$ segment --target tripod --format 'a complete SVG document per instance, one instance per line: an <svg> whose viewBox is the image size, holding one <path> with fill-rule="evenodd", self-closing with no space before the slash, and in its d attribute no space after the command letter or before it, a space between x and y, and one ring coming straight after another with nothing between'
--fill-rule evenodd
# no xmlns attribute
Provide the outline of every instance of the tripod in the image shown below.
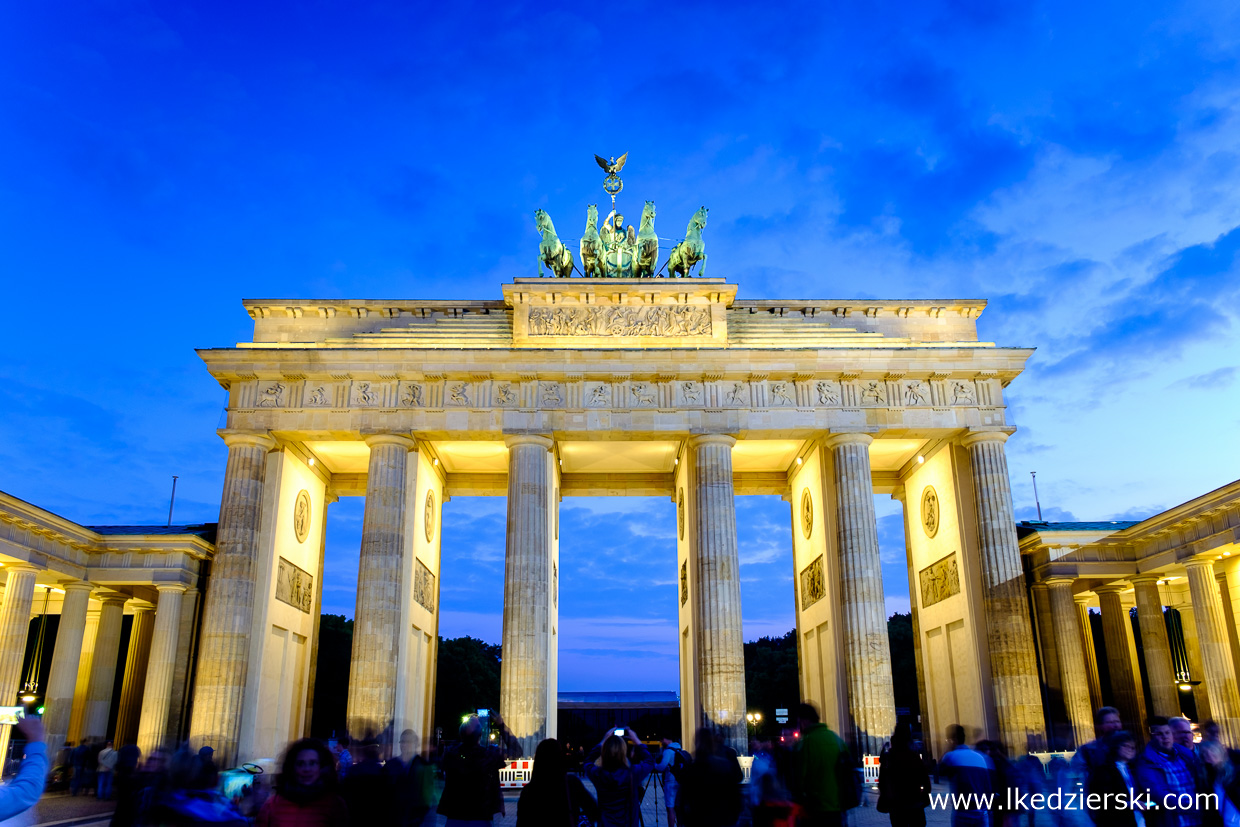
<svg viewBox="0 0 1240 827"><path fill-rule="evenodd" d="M645 785L642 791L642 796L639 802L639 822L644 827L644 815L642 811L641 805L644 801L646 792L650 789L655 778L661 774L657 771L652 771L648 777ZM659 790L662 785L661 783L653 783L655 792L654 803L655 822L654 827L658 827L659 821Z"/></svg>

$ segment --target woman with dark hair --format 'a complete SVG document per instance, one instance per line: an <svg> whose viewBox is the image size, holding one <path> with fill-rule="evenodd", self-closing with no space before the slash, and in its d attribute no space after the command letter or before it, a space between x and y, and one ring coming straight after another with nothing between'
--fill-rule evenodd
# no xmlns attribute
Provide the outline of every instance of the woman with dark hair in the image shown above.
<svg viewBox="0 0 1240 827"><path fill-rule="evenodd" d="M578 776L569 774L563 750L555 739L545 739L536 748L532 778L521 793L517 807L516 827L578 827L580 815L585 815L591 824L599 820L598 804Z"/></svg>
<svg viewBox="0 0 1240 827"><path fill-rule="evenodd" d="M1101 798L1097 800L1134 800L1135 781L1129 765L1137 755L1137 742L1134 735L1126 731L1118 731L1107 736L1105 743L1107 759L1089 775L1087 793L1102 796L1110 795L1111 799ZM1115 807L1103 807L1090 812L1096 827L1144 827L1144 818L1139 810Z"/></svg>
<svg viewBox="0 0 1240 827"><path fill-rule="evenodd" d="M879 797L876 807L878 812L888 814L892 827L925 827L926 822L925 809L930 803L929 793L931 789L927 770L921 756L912 750L911 728L908 723L899 723L891 736L889 752L881 762L878 781Z"/></svg>
<svg viewBox="0 0 1240 827"><path fill-rule="evenodd" d="M654 760L632 730L625 728L623 737L609 733L600 744L601 753L597 759L586 763L585 773L596 789L601 827L635 827L639 826L642 786L654 767Z"/></svg>
<svg viewBox="0 0 1240 827"><path fill-rule="evenodd" d="M338 794L334 757L326 745L315 739L306 738L295 742L288 747L283 760L281 772L276 781L274 793L261 808L256 821L257 827L349 827L349 818L345 804Z"/></svg>

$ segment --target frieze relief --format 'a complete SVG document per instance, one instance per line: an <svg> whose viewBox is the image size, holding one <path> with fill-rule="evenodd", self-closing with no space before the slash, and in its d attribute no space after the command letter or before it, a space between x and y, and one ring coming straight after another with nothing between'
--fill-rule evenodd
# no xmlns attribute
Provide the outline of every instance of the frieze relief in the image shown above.
<svg viewBox="0 0 1240 827"><path fill-rule="evenodd" d="M956 555L954 551L949 555L933 563L919 572L919 578L921 605L923 609L943 601L950 597L960 593L960 583Z"/></svg>
<svg viewBox="0 0 1240 827"><path fill-rule="evenodd" d="M281 556L278 560L278 567L275 596L277 600L297 608L307 614L312 612L313 602L313 578L310 574Z"/></svg>
<svg viewBox="0 0 1240 827"><path fill-rule="evenodd" d="M417 604L433 614L435 610L436 598L436 577L419 558L416 562L414 577L414 599Z"/></svg>
<svg viewBox="0 0 1240 827"><path fill-rule="evenodd" d="M621 306L617 307L531 307L528 319L528 336L566 336L621 337L643 336L658 337L687 337L708 336L712 334L711 309L689 306Z"/></svg>
<svg viewBox="0 0 1240 827"><path fill-rule="evenodd" d="M822 556L819 556L800 572L800 587L802 602L802 612L825 597L825 581Z"/></svg>

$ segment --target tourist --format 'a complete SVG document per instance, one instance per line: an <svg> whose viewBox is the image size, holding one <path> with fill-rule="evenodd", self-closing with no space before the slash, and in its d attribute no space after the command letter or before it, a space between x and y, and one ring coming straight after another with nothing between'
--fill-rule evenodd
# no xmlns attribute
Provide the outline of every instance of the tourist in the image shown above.
<svg viewBox="0 0 1240 827"><path fill-rule="evenodd" d="M601 827L637 827L640 820L640 805L643 792L642 785L653 770L655 761L631 729L623 728L623 737L610 730L599 746L600 754L596 760L586 762L585 773L596 789Z"/></svg>
<svg viewBox="0 0 1240 827"><path fill-rule="evenodd" d="M682 827L730 827L735 824L743 809L742 787L743 774L734 752L719 742L713 730L703 726L695 735L693 761L681 776L676 807L678 822Z"/></svg>
<svg viewBox="0 0 1240 827"><path fill-rule="evenodd" d="M100 752L97 760L96 783L96 795L99 800L108 800L112 797L113 776L117 763L118 754L113 745L113 741L108 740Z"/></svg>
<svg viewBox="0 0 1240 827"><path fill-rule="evenodd" d="M878 812L888 814L892 827L926 827L925 807L929 806L930 781L922 758L911 748L911 729L908 723L900 723L893 732L887 757L881 761L878 782L879 796L876 808Z"/></svg>
<svg viewBox="0 0 1240 827"><path fill-rule="evenodd" d="M809 825L838 825L842 823L844 813L861 802L853 761L842 739L826 725L820 722L818 711L812 704L802 703L796 708L800 736L794 747L794 763L791 783L794 799L804 810L804 822Z"/></svg>
<svg viewBox="0 0 1240 827"><path fill-rule="evenodd" d="M262 805L256 820L257 827L346 827L350 824L346 806L338 794L338 787L334 758L330 750L321 742L315 739L305 738L292 743L286 751L273 795Z"/></svg>
<svg viewBox="0 0 1240 827"><path fill-rule="evenodd" d="M691 758L678 742L668 738L660 738L661 748L660 757L654 771L660 774L667 818L668 827L676 827L676 816L675 809L680 777L691 762Z"/></svg>
<svg viewBox="0 0 1240 827"><path fill-rule="evenodd" d="M1120 713L1115 707L1105 706L1099 708L1094 714L1095 740L1082 745L1077 750L1072 760L1073 769L1077 772L1083 785L1088 787L1088 780L1096 768L1104 767L1109 761L1108 737L1123 729Z"/></svg>
<svg viewBox="0 0 1240 827"><path fill-rule="evenodd" d="M500 788L499 771L507 762L502 748L483 743L483 726L477 716L469 716L459 729L460 744L449 749L443 760L445 784L437 813L446 817L445 827L470 827L491 824L494 813L507 814ZM495 714L493 720L504 730L502 718Z"/></svg>
<svg viewBox="0 0 1240 827"><path fill-rule="evenodd" d="M0 821L14 817L33 807L43 793L49 766L44 739L44 728L40 717L22 717L13 726L13 732L26 740L25 756L15 776L0 786Z"/></svg>
<svg viewBox="0 0 1240 827"><path fill-rule="evenodd" d="M1203 813L1203 827L1240 827L1240 776L1227 749L1217 741L1203 741L1200 745L1199 754L1207 775L1207 788L1214 794L1217 805Z"/></svg>
<svg viewBox="0 0 1240 827"><path fill-rule="evenodd" d="M87 764L89 759L90 749L89 743L85 739L71 751L69 761L71 770L70 783L70 796L77 796L82 789L87 779Z"/></svg>
<svg viewBox="0 0 1240 827"><path fill-rule="evenodd" d="M356 827L392 824L395 818L394 803L394 791L380 759L380 745L374 740L363 741L358 750L360 760L352 765L348 775L341 780L341 795L348 810L351 823Z"/></svg>
<svg viewBox="0 0 1240 827"><path fill-rule="evenodd" d="M1151 801L1149 809L1144 814L1148 827L1198 827L1202 821L1195 804L1180 808L1169 805L1177 801L1190 802L1200 789L1198 780L1204 776L1199 770L1198 763L1192 752L1176 744L1174 734L1166 717L1150 718L1150 740L1133 765L1134 780L1138 789L1146 791Z"/></svg>
<svg viewBox="0 0 1240 827"><path fill-rule="evenodd" d="M154 779L144 798L137 822L140 827L189 827L193 825L214 825L218 827L248 827L249 823L242 813L214 789L216 772L203 762L200 753L193 753L186 747L179 750L170 757L166 771Z"/></svg>
<svg viewBox="0 0 1240 827"><path fill-rule="evenodd" d="M1098 796L1098 801L1132 801L1138 791L1132 765L1139 749L1135 736L1130 732L1121 730L1110 735L1107 740L1108 754L1107 760L1096 767L1089 779L1088 794ZM1101 806L1089 808L1089 815L1097 827L1143 827L1145 821L1141 811L1119 806Z"/></svg>
<svg viewBox="0 0 1240 827"><path fill-rule="evenodd" d="M983 797L993 793L993 766L987 757L969 747L965 742L965 733L962 726L956 724L948 727L946 734L949 748L939 764L940 775L949 779L952 793L957 803L952 812L952 827L986 827L988 811L979 804ZM958 802L972 800L972 807L960 807Z"/></svg>
<svg viewBox="0 0 1240 827"><path fill-rule="evenodd" d="M346 775L353 762L352 756L348 748L350 744L349 736L345 735L340 737L332 750L334 756L337 776L339 779L343 779Z"/></svg>
<svg viewBox="0 0 1240 827"><path fill-rule="evenodd" d="M399 754L389 759L384 765L384 772L392 789L395 823L401 827L416 827L422 825L435 802L435 766L416 750L418 739L413 729L407 729L402 732L399 742Z"/></svg>
<svg viewBox="0 0 1240 827"><path fill-rule="evenodd" d="M577 827L583 817L593 824L599 819L599 806L578 776L569 774L564 753L556 739L545 739L536 748L532 777L521 793L517 806L516 827Z"/></svg>
<svg viewBox="0 0 1240 827"><path fill-rule="evenodd" d="M214 751L212 747L208 746L203 746L198 751L197 756L201 771L202 783L207 787L213 788L218 785L218 768L213 759Z"/></svg>
<svg viewBox="0 0 1240 827"><path fill-rule="evenodd" d="M747 799L750 808L751 820L754 827L771 827L792 822L800 809L794 804L780 776L772 743L768 740L753 739L751 743L752 762Z"/></svg>

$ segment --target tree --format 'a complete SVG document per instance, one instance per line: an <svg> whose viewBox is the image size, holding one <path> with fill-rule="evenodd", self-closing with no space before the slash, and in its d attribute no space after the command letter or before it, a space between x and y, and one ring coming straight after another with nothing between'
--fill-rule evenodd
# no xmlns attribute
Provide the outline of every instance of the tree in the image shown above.
<svg viewBox="0 0 1240 827"><path fill-rule="evenodd" d="M499 705L501 647L467 636L453 639L440 639L439 644L435 704L435 726L442 729L443 738L455 739L463 715L481 709L497 709Z"/></svg>
<svg viewBox="0 0 1240 827"><path fill-rule="evenodd" d="M311 723L312 735L324 739L345 733L350 670L351 666L353 621L341 615L323 614L320 619L315 681L315 690Z"/></svg>
<svg viewBox="0 0 1240 827"><path fill-rule="evenodd" d="M763 717L759 732L778 732L775 716L776 708L786 708L790 710L800 702L798 660L795 628L781 637L765 637L744 644L746 691L748 708L745 712L760 712Z"/></svg>

